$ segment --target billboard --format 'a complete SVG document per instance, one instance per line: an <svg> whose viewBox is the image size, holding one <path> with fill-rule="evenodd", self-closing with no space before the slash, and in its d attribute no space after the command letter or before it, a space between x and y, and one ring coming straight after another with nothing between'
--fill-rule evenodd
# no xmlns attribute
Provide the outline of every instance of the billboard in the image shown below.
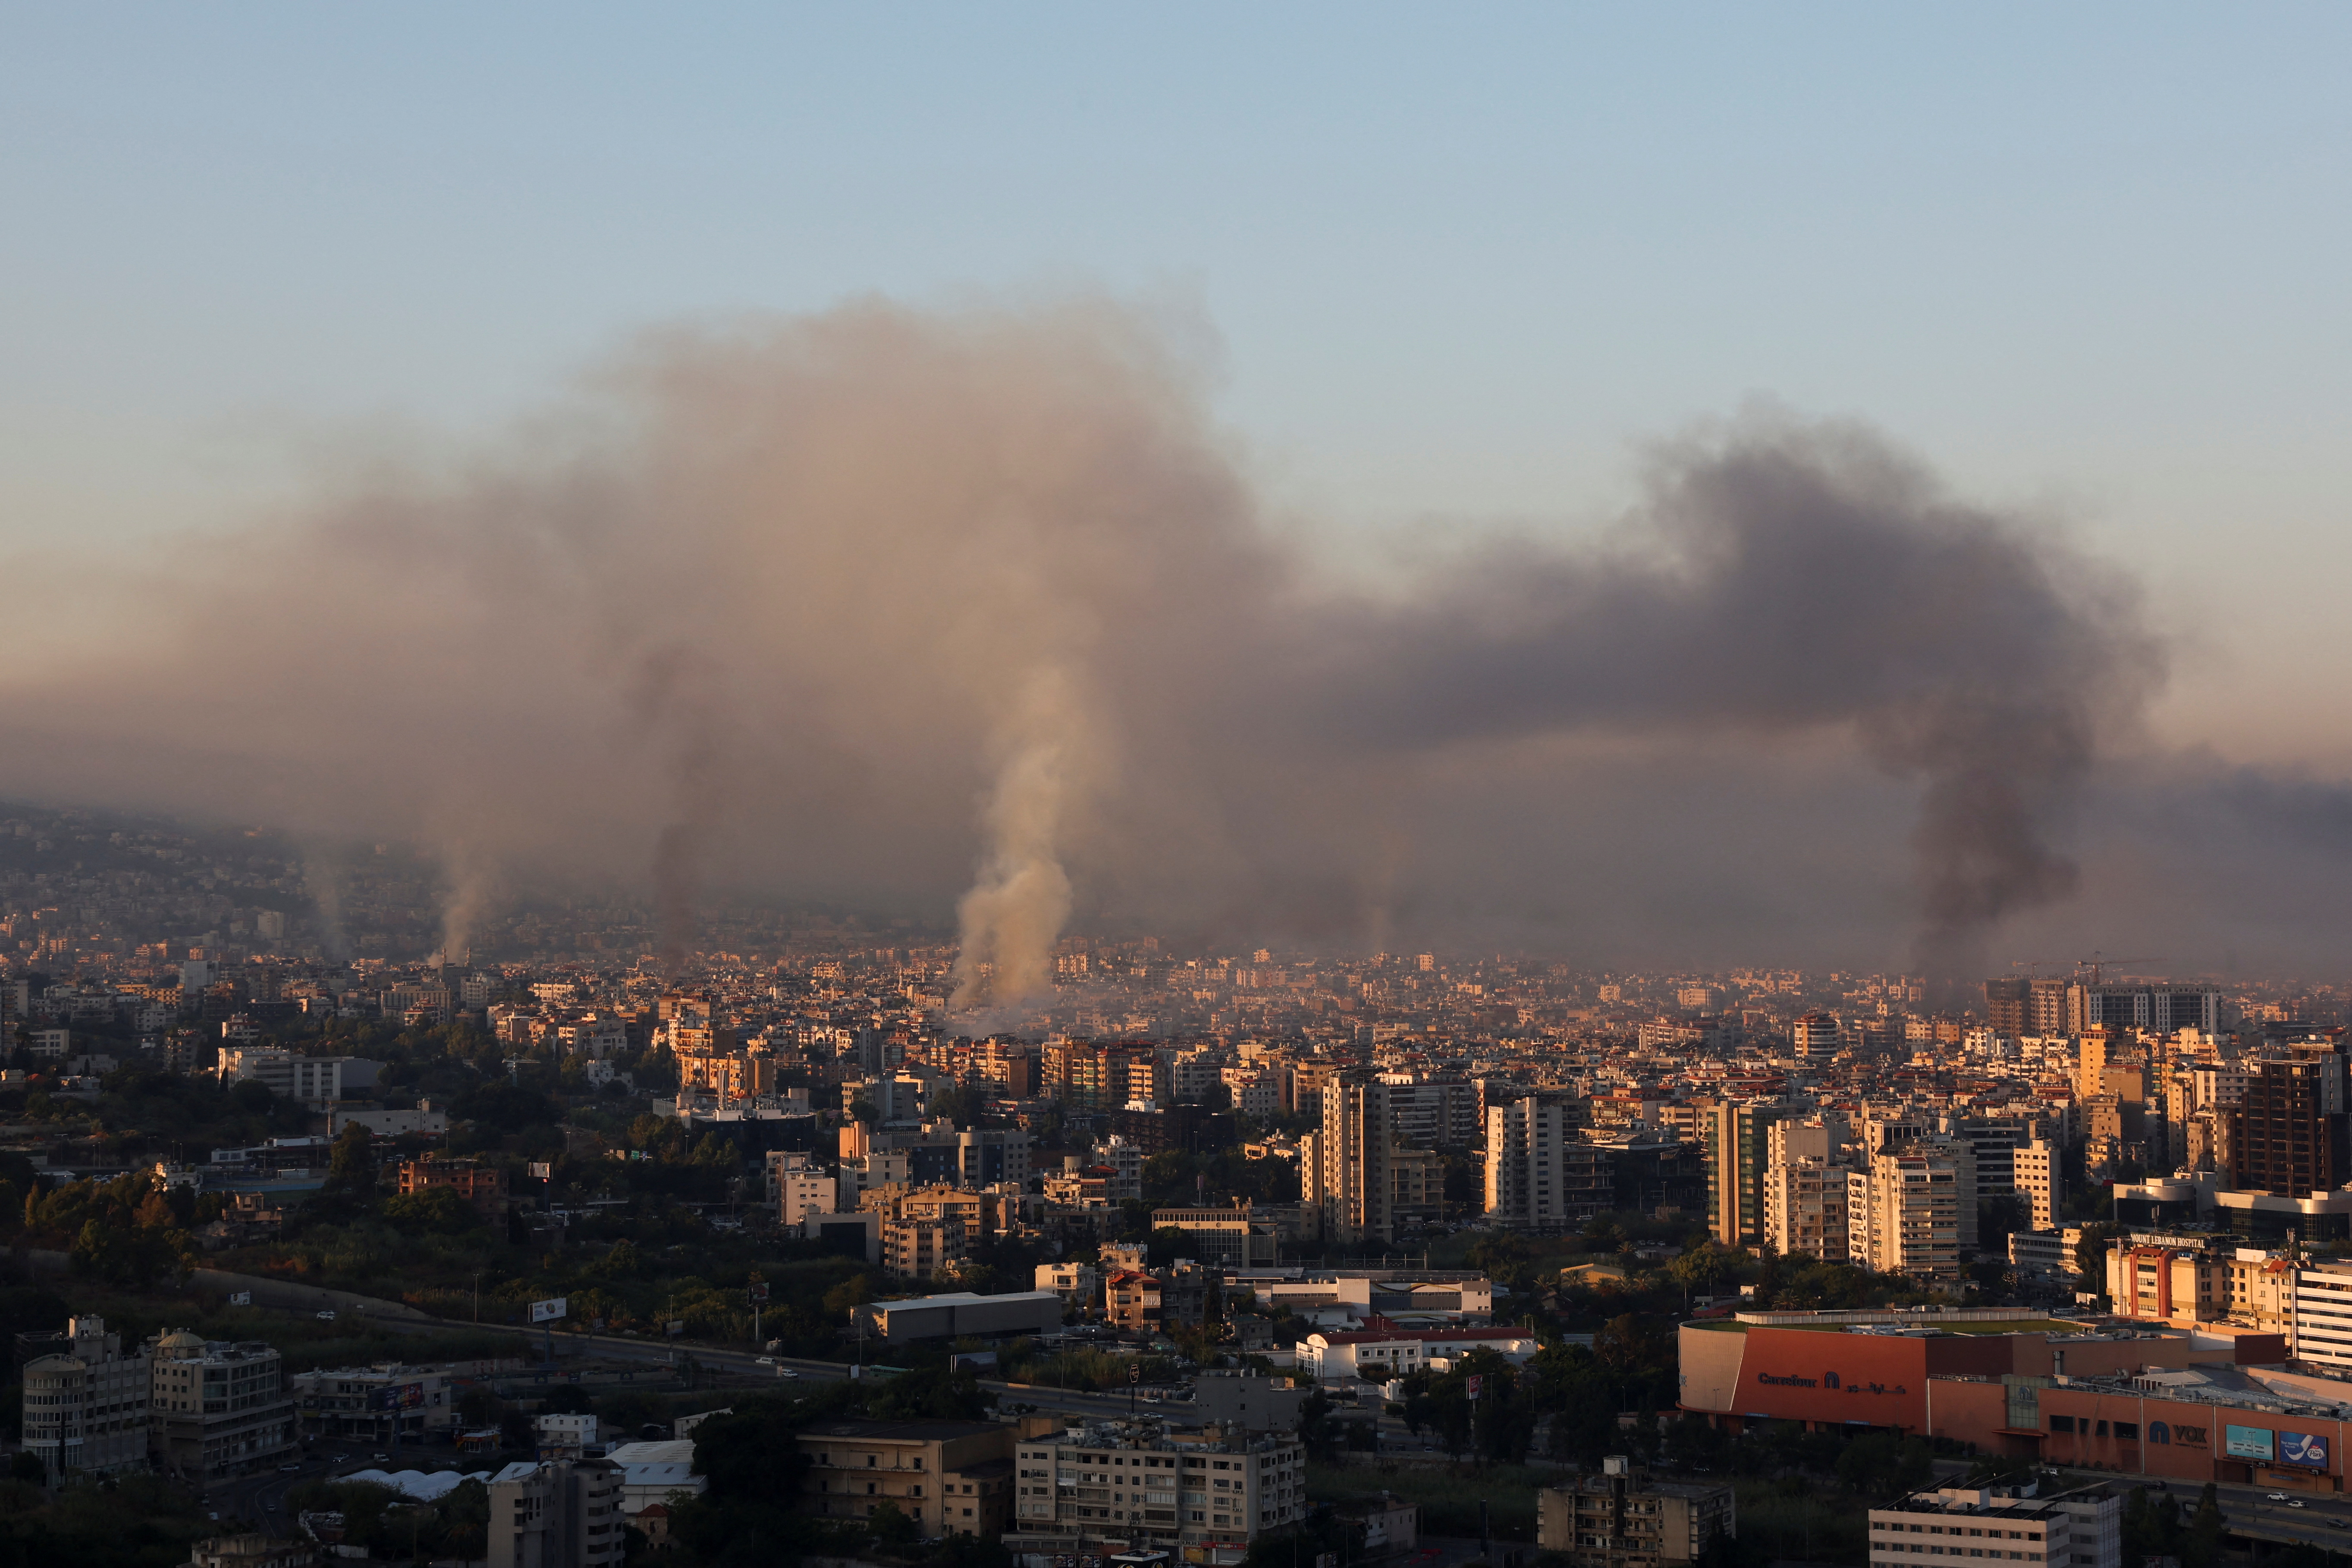
<svg viewBox="0 0 2352 1568"><path fill-rule="evenodd" d="M250 1289L233 1293L228 1296L226 1304L235 1307L247 1307L252 1304Z"/></svg>
<svg viewBox="0 0 2352 1568"><path fill-rule="evenodd" d="M419 1382L405 1384L386 1386L370 1392L368 1409L378 1411L419 1408L425 1404L425 1385Z"/></svg>
<svg viewBox="0 0 2352 1568"><path fill-rule="evenodd" d="M530 1302L530 1321L534 1324L551 1321L563 1318L567 1310L567 1298L556 1298Z"/></svg>
<svg viewBox="0 0 2352 1568"><path fill-rule="evenodd" d="M530 1178L540 1180L551 1180L551 1163L534 1162L527 1163L528 1173Z"/></svg>
<svg viewBox="0 0 2352 1568"><path fill-rule="evenodd" d="M2324 1435L2301 1433L2281 1429L2276 1433L2278 1463L2321 1470L2327 1469L2329 1461L2328 1440Z"/></svg>
<svg viewBox="0 0 2352 1568"><path fill-rule="evenodd" d="M2229 1458L2270 1460L2273 1457L2273 1435L2270 1429L2233 1426L2225 1426L2225 1453Z"/></svg>

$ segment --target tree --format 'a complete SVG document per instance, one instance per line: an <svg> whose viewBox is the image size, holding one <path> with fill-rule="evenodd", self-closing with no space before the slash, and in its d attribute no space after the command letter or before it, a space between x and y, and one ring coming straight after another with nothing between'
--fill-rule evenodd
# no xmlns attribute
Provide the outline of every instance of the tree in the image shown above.
<svg viewBox="0 0 2352 1568"><path fill-rule="evenodd" d="M385 1200L383 1208L383 1219L404 1235L458 1236L481 1225L481 1215L472 1204L450 1187L430 1187L422 1192L396 1195Z"/></svg>
<svg viewBox="0 0 2352 1568"><path fill-rule="evenodd" d="M2078 1278L2078 1288L2104 1295L2109 1243L2116 1237L2124 1234L2124 1227L2109 1223L2084 1225L2072 1261Z"/></svg>
<svg viewBox="0 0 2352 1568"><path fill-rule="evenodd" d="M335 1141L331 1152L328 1186L354 1194L363 1194L373 1190L374 1181L373 1138L369 1130L354 1121Z"/></svg>
<svg viewBox="0 0 2352 1568"><path fill-rule="evenodd" d="M1665 1270L1669 1279L1684 1290L1686 1300L1690 1295L1711 1293L1714 1285L1731 1275L1735 1266L1732 1255L1710 1238L1671 1261Z"/></svg>
<svg viewBox="0 0 2352 1568"><path fill-rule="evenodd" d="M874 1506L866 1519L866 1526L877 1539L889 1545L904 1545L915 1541L919 1535L919 1526L902 1511L895 1501L886 1499Z"/></svg>
<svg viewBox="0 0 2352 1568"><path fill-rule="evenodd" d="M1932 1478L1932 1451L1924 1438L1899 1438L1888 1433L1870 1433L1847 1444L1835 1463L1836 1475L1848 1489L1865 1498L1881 1498L1918 1489Z"/></svg>
<svg viewBox="0 0 2352 1568"><path fill-rule="evenodd" d="M2181 1546L2184 1568L2212 1568L2221 1561L2226 1525L2219 1504L2217 1485L2210 1480L2202 1489Z"/></svg>

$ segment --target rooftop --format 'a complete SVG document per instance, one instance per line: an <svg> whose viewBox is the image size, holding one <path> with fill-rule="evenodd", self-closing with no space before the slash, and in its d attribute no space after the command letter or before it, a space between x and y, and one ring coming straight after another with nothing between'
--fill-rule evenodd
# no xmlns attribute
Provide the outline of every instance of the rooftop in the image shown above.
<svg viewBox="0 0 2352 1568"><path fill-rule="evenodd" d="M918 1421L856 1421L832 1424L810 1428L803 1433L802 1437L835 1437L858 1441L896 1442L920 1442L943 1441L964 1436L1005 1430L999 1423L980 1421L921 1420Z"/></svg>

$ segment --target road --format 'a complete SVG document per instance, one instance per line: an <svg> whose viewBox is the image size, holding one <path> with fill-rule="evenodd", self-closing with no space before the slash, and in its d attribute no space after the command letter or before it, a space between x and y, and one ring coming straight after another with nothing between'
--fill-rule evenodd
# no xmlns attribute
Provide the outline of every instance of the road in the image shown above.
<svg viewBox="0 0 2352 1568"><path fill-rule="evenodd" d="M765 1365L759 1352L681 1344L677 1350L703 1367L752 1378L772 1378L789 1387L788 1371L805 1382L841 1381L849 1375L853 1363L823 1359L781 1356ZM1039 1410L1108 1418L1129 1414L1130 1399L1124 1394L1088 1394L983 1379L981 1387L998 1396L1002 1405L1027 1405ZM673 1364L669 1344L632 1335L565 1333L554 1337L559 1362L588 1356L647 1364ZM472 1327L514 1334L535 1359L543 1333L519 1326L413 1321L376 1319L375 1326L399 1332L425 1333ZM1137 1400L1132 1406L1137 1414L1179 1415L1188 1405Z"/></svg>
<svg viewBox="0 0 2352 1568"><path fill-rule="evenodd" d="M292 1471L274 1467L253 1475L218 1481L208 1488L206 1510L224 1521L240 1520L279 1534L293 1534L294 1520L286 1501L287 1493L296 1485L328 1475L340 1468L331 1462L340 1450L322 1445L318 1451L301 1456Z"/></svg>
<svg viewBox="0 0 2352 1568"><path fill-rule="evenodd" d="M2270 1494L2280 1489L2226 1485L2216 1488L2229 1533L2274 1542L2310 1543L2334 1552L2352 1552L2352 1497L2334 1493L2314 1494L2288 1491L2285 1501L2272 1501ZM2167 1481L2166 1486L2179 1503L2185 1515L2193 1509L2202 1486L2184 1481Z"/></svg>

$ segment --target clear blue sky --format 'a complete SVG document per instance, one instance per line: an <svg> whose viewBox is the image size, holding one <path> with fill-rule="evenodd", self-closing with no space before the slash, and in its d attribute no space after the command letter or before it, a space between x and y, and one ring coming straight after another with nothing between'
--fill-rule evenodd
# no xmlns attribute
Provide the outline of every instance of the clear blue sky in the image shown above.
<svg viewBox="0 0 2352 1568"><path fill-rule="evenodd" d="M0 549L228 520L287 482L315 446L389 424L467 433L529 408L631 328L660 319L818 307L866 289L921 300L1077 284L1195 306L1223 338L1223 412L1253 445L1276 494L1338 531L1435 515L1590 521L1624 495L1633 444L1759 395L1875 421L1979 493L2050 500L2147 575L2169 617L2204 628L2168 721L2247 754L2352 754L2338 626L2352 552L2352 10L2342 6L1063 6L121 5L0 5Z"/></svg>

